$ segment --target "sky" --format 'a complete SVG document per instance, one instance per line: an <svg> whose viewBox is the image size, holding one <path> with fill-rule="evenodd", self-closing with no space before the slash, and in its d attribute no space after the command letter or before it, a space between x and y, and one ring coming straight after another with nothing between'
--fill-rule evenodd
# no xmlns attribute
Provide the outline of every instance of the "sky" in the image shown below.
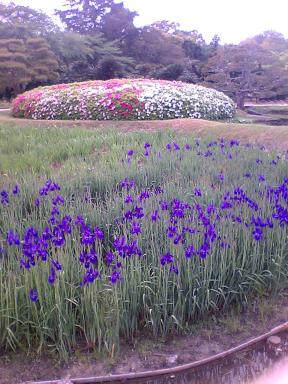
<svg viewBox="0 0 288 384"><path fill-rule="evenodd" d="M288 39L288 0L177 0L123 0L125 6L134 11L137 11L139 15L135 20L135 25L139 26L146 25L158 20L167 20L179 22L182 29L187 30L197 29L209 43L214 34L219 34L222 43L238 43L243 40L267 30L274 30L281 33ZM66 2L61 0L14 0L15 3L29 6L36 9L41 9L47 13L52 14L55 8L60 9ZM1 1L7 4L8 0Z"/></svg>

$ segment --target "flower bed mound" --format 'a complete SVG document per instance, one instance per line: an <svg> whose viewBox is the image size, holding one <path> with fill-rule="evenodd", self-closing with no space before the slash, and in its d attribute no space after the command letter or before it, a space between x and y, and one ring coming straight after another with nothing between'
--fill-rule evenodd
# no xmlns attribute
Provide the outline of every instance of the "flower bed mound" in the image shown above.
<svg viewBox="0 0 288 384"><path fill-rule="evenodd" d="M13 117L22 117L36 119L67 120L150 120L184 118L200 118L212 120L231 118L235 112L235 105L229 97L218 91L200 86L185 83L155 80L125 79L121 80L93 81L78 83L64 84L38 88L20 95L13 101L12 108Z"/></svg>

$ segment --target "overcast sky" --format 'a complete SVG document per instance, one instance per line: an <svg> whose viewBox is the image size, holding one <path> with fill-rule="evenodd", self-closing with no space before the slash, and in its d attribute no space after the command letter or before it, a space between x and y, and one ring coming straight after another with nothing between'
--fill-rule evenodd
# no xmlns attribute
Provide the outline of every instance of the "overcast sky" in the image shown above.
<svg viewBox="0 0 288 384"><path fill-rule="evenodd" d="M246 38L262 32L266 30L275 30L282 33L288 39L288 0L174 0L124 0L124 3L129 9L137 11L140 15L135 20L135 24L139 26L151 23L158 20L168 20L179 22L182 28L189 30L196 29L200 32L208 42L216 32L221 38L221 43L237 43ZM14 2L23 5L27 5L36 9L41 9L50 14L52 14L55 8L59 9L67 1L57 0L14 0ZM4 0L5 4L9 1Z"/></svg>

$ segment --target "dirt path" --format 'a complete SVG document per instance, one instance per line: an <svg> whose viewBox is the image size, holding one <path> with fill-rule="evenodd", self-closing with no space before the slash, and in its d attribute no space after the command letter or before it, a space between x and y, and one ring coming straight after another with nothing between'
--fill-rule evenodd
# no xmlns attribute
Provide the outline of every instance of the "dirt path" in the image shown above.
<svg viewBox="0 0 288 384"><path fill-rule="evenodd" d="M5 111L0 113L0 125L4 123L20 126L31 126L48 127L71 128L98 129L109 129L113 128L124 132L143 131L151 132L156 131L173 130L181 133L190 134L197 137L204 137L231 139L238 139L244 143L255 143L263 145L271 149L275 149L280 151L284 151L288 150L288 126L273 126L257 124L245 124L209 121L200 119L183 119L148 121L89 121L33 120L14 118L9 115L9 111Z"/></svg>

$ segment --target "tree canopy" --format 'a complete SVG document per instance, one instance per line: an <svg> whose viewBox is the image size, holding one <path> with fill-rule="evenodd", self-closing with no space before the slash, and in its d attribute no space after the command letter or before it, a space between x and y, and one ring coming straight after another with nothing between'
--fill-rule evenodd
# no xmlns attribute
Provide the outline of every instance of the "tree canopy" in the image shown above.
<svg viewBox="0 0 288 384"><path fill-rule="evenodd" d="M133 23L138 14L125 7L122 1L110 0L68 0L64 8L55 11L55 15L59 17L62 25L44 13L26 6L21 6L12 2L7 5L0 3L0 97L9 97L32 87L55 82L68 82L98 79L108 79L114 77L140 77L175 80L206 85L225 92L236 100L240 108L247 98L272 99L288 97L287 77L288 67L288 40L281 34L275 31L265 31L238 44L221 44L219 37L216 33L210 42L206 42L201 33L193 28L183 31L178 23L166 20L159 20L139 28Z"/></svg>

